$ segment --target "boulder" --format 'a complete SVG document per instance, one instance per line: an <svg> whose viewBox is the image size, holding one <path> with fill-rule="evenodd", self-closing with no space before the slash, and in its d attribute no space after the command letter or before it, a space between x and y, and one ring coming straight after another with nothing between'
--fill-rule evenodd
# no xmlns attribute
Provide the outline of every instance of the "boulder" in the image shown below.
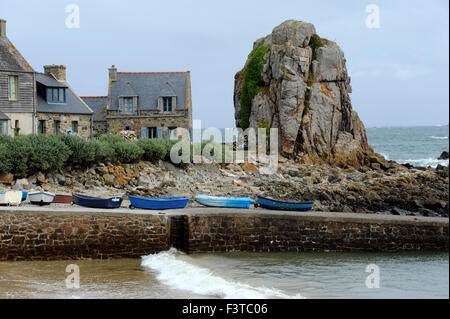
<svg viewBox="0 0 450 319"><path fill-rule="evenodd" d="M439 160L448 160L449 158L449 153L450 152L444 151L438 159Z"/></svg>
<svg viewBox="0 0 450 319"><path fill-rule="evenodd" d="M320 163L324 162L355 166L362 165L371 165L366 156L374 154L372 148L368 145L365 127L352 107L350 96L352 89L346 67L346 60L342 51L336 43L319 37L313 24L300 21L288 20L273 29L272 33L265 37L256 41L244 67L235 77L234 102L236 126L246 129L246 125L256 129L263 125L278 129L280 154L290 158L299 158L304 163ZM260 52L263 46L265 54L262 63L258 92L249 103L247 99L247 90L243 90L249 81L249 74L253 71L258 55L254 52ZM376 162L384 169L385 163Z"/></svg>
<svg viewBox="0 0 450 319"><path fill-rule="evenodd" d="M13 183L14 179L14 175L10 173L4 173L0 174L0 183L4 184L8 184L11 185Z"/></svg>

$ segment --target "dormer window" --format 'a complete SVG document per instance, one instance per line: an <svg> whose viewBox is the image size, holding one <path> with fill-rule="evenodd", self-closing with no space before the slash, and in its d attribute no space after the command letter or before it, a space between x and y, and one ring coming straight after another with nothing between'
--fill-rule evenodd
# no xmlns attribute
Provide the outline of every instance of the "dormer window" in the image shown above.
<svg viewBox="0 0 450 319"><path fill-rule="evenodd" d="M123 113L133 113L133 97L124 97L123 100Z"/></svg>
<svg viewBox="0 0 450 319"><path fill-rule="evenodd" d="M173 111L172 106L172 97L163 97L163 112L171 112Z"/></svg>
<svg viewBox="0 0 450 319"><path fill-rule="evenodd" d="M47 88L47 102L50 103L66 103L66 95L65 88Z"/></svg>

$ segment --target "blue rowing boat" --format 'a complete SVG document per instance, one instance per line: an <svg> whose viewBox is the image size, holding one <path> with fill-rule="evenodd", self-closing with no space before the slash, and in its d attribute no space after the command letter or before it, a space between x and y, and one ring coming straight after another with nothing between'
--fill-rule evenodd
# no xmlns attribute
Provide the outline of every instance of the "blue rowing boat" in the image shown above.
<svg viewBox="0 0 450 319"><path fill-rule="evenodd" d="M258 205L264 208L273 210L296 211L308 211L312 209L314 204L314 202L297 202L281 201L270 199L260 196L258 196Z"/></svg>
<svg viewBox="0 0 450 319"><path fill-rule="evenodd" d="M251 204L253 204L256 202L254 200L248 197L243 198L227 197L220 197L204 195L199 195L194 198L197 202L205 206L212 207L238 208L244 208L249 209Z"/></svg>
<svg viewBox="0 0 450 319"><path fill-rule="evenodd" d="M77 194L73 194L73 204L75 204L81 206L92 208L100 208L113 209L118 208L121 206L123 199L119 197L115 197L106 199L93 197Z"/></svg>
<svg viewBox="0 0 450 319"><path fill-rule="evenodd" d="M25 201L26 200L28 196L28 192L26 191L22 191L22 201Z"/></svg>
<svg viewBox="0 0 450 319"><path fill-rule="evenodd" d="M133 209L137 208L141 209L156 210L179 209L185 208L189 201L189 197L178 197L158 198L140 197L128 195L131 204L129 208Z"/></svg>

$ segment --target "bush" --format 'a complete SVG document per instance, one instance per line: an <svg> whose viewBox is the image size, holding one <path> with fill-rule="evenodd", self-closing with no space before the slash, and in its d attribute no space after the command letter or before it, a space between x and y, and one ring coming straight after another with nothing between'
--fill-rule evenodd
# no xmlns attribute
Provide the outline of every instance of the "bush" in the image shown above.
<svg viewBox="0 0 450 319"><path fill-rule="evenodd" d="M137 144L144 152L144 159L150 161L164 160L168 154L167 154L170 149L168 149L167 144L165 140L149 139L142 139L137 142Z"/></svg>
<svg viewBox="0 0 450 319"><path fill-rule="evenodd" d="M28 163L31 153L33 146L27 136L18 136L11 140L11 146L9 150L12 160L12 171L11 171L14 175L19 177L23 177L27 176L28 170Z"/></svg>
<svg viewBox="0 0 450 319"><path fill-rule="evenodd" d="M118 135L107 134L109 135L104 135L100 136L98 140L101 142L104 142L109 144L113 144L120 143L126 141L122 136Z"/></svg>
<svg viewBox="0 0 450 319"><path fill-rule="evenodd" d="M70 148L71 154L69 158L68 157L68 162L71 163L83 165L87 165L95 160L96 150L92 142L89 142L80 137L73 135L58 135L59 139L66 145Z"/></svg>
<svg viewBox="0 0 450 319"><path fill-rule="evenodd" d="M9 144L5 142L3 138L1 139L0 140L0 173L7 173L11 172L12 166L12 164Z"/></svg>
<svg viewBox="0 0 450 319"><path fill-rule="evenodd" d="M95 160L99 162L110 162L115 160L115 151L113 147L109 144L105 142L95 141L96 142L92 142L92 144L95 150Z"/></svg>
<svg viewBox="0 0 450 319"><path fill-rule="evenodd" d="M131 163L136 161L144 154L144 150L137 145L136 143L123 140L122 142L118 142L111 144L110 145L114 148L116 161L117 160L122 163Z"/></svg>
<svg viewBox="0 0 450 319"><path fill-rule="evenodd" d="M30 135L26 137L32 146L28 162L28 170L31 172L41 171L46 172L60 169L64 165L71 153L70 148L57 137L58 136L52 135L47 136L43 135Z"/></svg>

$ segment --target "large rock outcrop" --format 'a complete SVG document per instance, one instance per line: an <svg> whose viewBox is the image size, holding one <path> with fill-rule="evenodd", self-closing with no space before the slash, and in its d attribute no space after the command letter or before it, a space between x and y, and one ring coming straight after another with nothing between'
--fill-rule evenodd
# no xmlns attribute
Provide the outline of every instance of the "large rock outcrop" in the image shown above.
<svg viewBox="0 0 450 319"><path fill-rule="evenodd" d="M347 73L345 55L336 43L319 37L313 24L297 21L289 20L276 27L270 35L256 41L243 70L239 71L235 77L235 89L234 96L236 127L248 128L269 127L279 128L279 142L281 155L297 158L306 163L325 162L346 165L357 166L380 162L382 167L386 162L379 156L374 154L367 141L365 127L352 107L349 93L351 93L350 78Z"/></svg>

